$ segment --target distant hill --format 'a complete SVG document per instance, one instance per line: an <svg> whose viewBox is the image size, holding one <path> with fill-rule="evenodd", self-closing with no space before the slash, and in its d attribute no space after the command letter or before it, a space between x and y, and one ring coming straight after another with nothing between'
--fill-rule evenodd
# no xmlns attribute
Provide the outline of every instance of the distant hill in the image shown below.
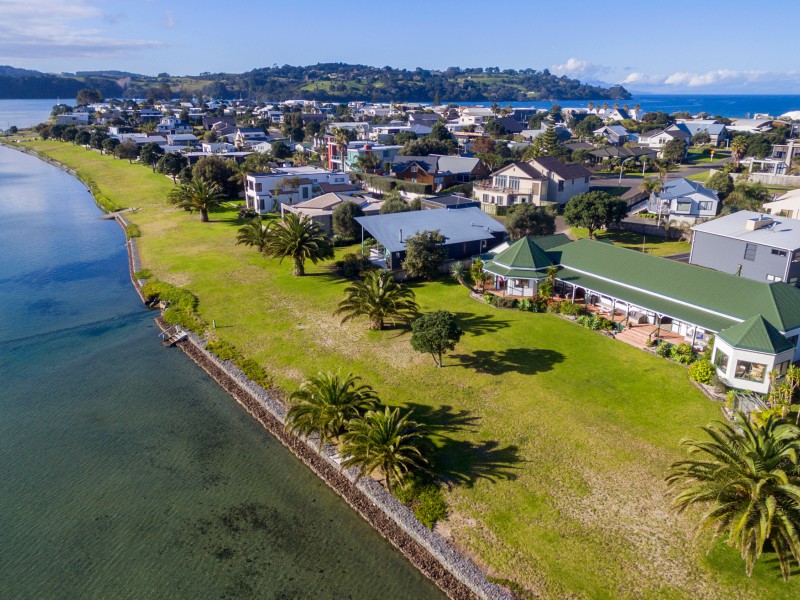
<svg viewBox="0 0 800 600"><path fill-rule="evenodd" d="M118 71L80 71L75 74L54 75L0 66L0 98L31 98L68 97L84 87L99 88L106 97L145 97L149 94L184 96L201 95L218 98L243 98L277 101L296 98L340 102L358 100L387 102L484 101L494 102L536 100L621 100L630 98L630 94L621 86L607 87L582 83L578 80L551 74L547 69L501 70L497 68L449 68L443 71L420 69L411 70L338 63L326 63L309 66L278 66L256 69L242 74L202 73L197 76L172 77L166 74L154 77Z"/></svg>

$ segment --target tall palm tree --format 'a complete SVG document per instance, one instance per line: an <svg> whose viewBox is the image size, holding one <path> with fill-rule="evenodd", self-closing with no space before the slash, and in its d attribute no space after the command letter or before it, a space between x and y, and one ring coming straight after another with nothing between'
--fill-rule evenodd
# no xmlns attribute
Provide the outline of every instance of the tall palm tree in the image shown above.
<svg viewBox="0 0 800 600"><path fill-rule="evenodd" d="M362 171L368 173L373 173L382 166L382 160L377 154L370 152L365 152L356 159L356 166Z"/></svg>
<svg viewBox="0 0 800 600"><path fill-rule="evenodd" d="M450 275L461 285L471 290L472 292L473 288L467 284L466 279L468 271L467 264L461 261L455 261L452 265L450 269Z"/></svg>
<svg viewBox="0 0 800 600"><path fill-rule="evenodd" d="M408 472L424 469L427 462L419 447L423 439L417 424L410 419L411 412L401 415L398 408L385 407L384 411L369 411L361 418L350 422L348 429L343 436L343 454L348 457L341 463L345 466L359 466L363 474L370 475L379 468L386 480L387 488L391 491L393 483L401 483Z"/></svg>
<svg viewBox="0 0 800 600"><path fill-rule="evenodd" d="M743 158L746 153L747 149L747 144L746 139L742 136L737 136L733 138L730 144L730 148L734 165L738 167L741 159Z"/></svg>
<svg viewBox="0 0 800 600"><path fill-rule="evenodd" d="M246 193L247 176L250 172L249 168L242 163L238 163L234 161L230 161L229 165L234 173L227 180L237 184L241 191Z"/></svg>
<svg viewBox="0 0 800 600"><path fill-rule="evenodd" d="M299 216L293 213L286 213L280 221L273 222L268 228L266 242L262 251L265 255L277 258L281 261L285 258L291 258L294 263L294 276L301 276L305 274L304 265L306 259L315 264L322 260L334 258L334 250L331 241L318 225L307 216Z"/></svg>
<svg viewBox="0 0 800 600"><path fill-rule="evenodd" d="M345 163L347 156L347 151L350 140L349 133L345 128L336 128L332 130L333 136L333 140L339 152L342 164L342 170L345 171Z"/></svg>
<svg viewBox="0 0 800 600"><path fill-rule="evenodd" d="M317 434L320 449L326 443L339 436L351 420L359 418L362 414L376 407L378 403L378 398L373 388L368 385L360 383L361 379L349 373L343 376L338 373L320 372L302 383L299 389L290 395L291 406L287 414L287 429L297 434L308 435Z"/></svg>
<svg viewBox="0 0 800 600"><path fill-rule="evenodd" d="M736 413L733 424L716 422L702 428L711 440L684 439L681 443L688 448L690 456L700 456L673 463L665 480L675 494L673 507L680 512L695 504L709 508L698 525L698 535L710 528L716 535L727 534L727 542L741 553L748 576L752 574L754 563L761 556L767 539L777 556L784 580L789 578L792 561L800 562L800 470L797 463L800 450L800 428L772 415L761 428L756 426L742 413Z"/></svg>
<svg viewBox="0 0 800 600"><path fill-rule="evenodd" d="M208 213L209 209L219 204L223 196L223 192L220 186L214 182L210 182L202 178L197 178L188 183L182 184L170 191L168 195L168 200L173 204L190 212L200 211L201 217L201 222L209 222Z"/></svg>
<svg viewBox="0 0 800 600"><path fill-rule="evenodd" d="M269 235L267 228L264 225L261 217L256 217L240 228L237 233L237 245L245 245L255 247L258 251L263 253L266 246Z"/></svg>
<svg viewBox="0 0 800 600"><path fill-rule="evenodd" d="M648 177L643 179L639 187L640 191L644 192L649 196L654 192L658 192L662 187L663 183L661 179L653 177Z"/></svg>
<svg viewBox="0 0 800 600"><path fill-rule="evenodd" d="M395 281L390 271L382 270L369 272L363 280L354 282L344 289L345 298L339 303L336 314L343 315L342 323L364 315L370 319L370 328L374 330L383 330L385 320L390 320L393 324L399 321L407 322L415 315L418 309L414 293L411 289Z"/></svg>

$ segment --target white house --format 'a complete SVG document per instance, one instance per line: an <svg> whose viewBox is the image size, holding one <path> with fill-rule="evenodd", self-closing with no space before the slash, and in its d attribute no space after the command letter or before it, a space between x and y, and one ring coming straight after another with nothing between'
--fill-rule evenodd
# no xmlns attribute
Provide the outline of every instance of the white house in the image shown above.
<svg viewBox="0 0 800 600"><path fill-rule="evenodd" d="M159 133L170 134L176 134L191 133L193 128L189 125L182 122L177 117L164 117L159 124L156 124L155 131Z"/></svg>
<svg viewBox="0 0 800 600"><path fill-rule="evenodd" d="M292 205L308 200L323 193L322 185L343 186L349 182L349 177L343 173L337 173L309 166L303 167L278 167L272 173L264 174L247 174L245 194L246 206L262 214L276 210L282 204Z"/></svg>
<svg viewBox="0 0 800 600"><path fill-rule="evenodd" d="M768 214L786 217L793 219L800 219L800 189L795 189L787 192L774 200L763 205L764 211Z"/></svg>
<svg viewBox="0 0 800 600"><path fill-rule="evenodd" d="M660 190L652 193L647 203L648 212L659 215L667 220L675 220L693 224L698 221L713 218L718 213L719 201L717 193L696 182L683 178L672 180L668 180Z"/></svg>

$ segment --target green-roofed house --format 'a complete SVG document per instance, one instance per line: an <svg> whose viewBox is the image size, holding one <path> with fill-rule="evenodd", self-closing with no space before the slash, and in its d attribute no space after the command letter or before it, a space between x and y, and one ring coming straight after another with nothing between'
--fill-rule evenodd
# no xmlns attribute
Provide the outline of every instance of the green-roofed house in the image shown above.
<svg viewBox="0 0 800 600"><path fill-rule="evenodd" d="M493 275L494 288L512 296L534 296L539 281L546 277L547 267L558 266L556 290L573 300L583 299L589 304L598 305L615 314L625 316L624 323L649 323L679 336L696 348L703 349L712 334L716 334L713 357L719 377L732 387L764 393L770 388L769 373L774 370L783 376L789 364L800 360L800 289L781 282L761 282L655 256L593 240L583 239L544 249L536 243L536 238L525 238L515 242L485 263L485 270Z"/></svg>

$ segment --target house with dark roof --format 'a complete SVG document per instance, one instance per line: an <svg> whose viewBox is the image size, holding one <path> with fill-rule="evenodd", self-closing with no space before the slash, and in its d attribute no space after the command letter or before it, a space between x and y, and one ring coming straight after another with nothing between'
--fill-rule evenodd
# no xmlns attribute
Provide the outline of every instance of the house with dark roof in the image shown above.
<svg viewBox="0 0 800 600"><path fill-rule="evenodd" d="M605 310L607 314L620 322L622 328L642 324L656 327L653 333L657 336L664 332L697 348L704 349L713 333L712 360L720 379L732 387L766 394L771 384L769 374L775 372L779 381L791 363L800 359L800 289L781 282L757 281L643 253L598 241L582 239L546 249L536 243L537 238L522 238L485 262L483 270L492 275L492 288L507 295L524 297L535 295L539 282L546 277L548 267L556 266L556 292L573 301L580 299Z"/></svg>
<svg viewBox="0 0 800 600"><path fill-rule="evenodd" d="M307 217L316 223L329 235L333 234L332 219L334 210L337 206L346 202L350 202L360 207L365 215L378 215L383 202L374 198L362 198L334 193L326 193L320 196L293 205L282 203L280 207L282 217L288 212Z"/></svg>
<svg viewBox="0 0 800 600"><path fill-rule="evenodd" d="M473 194L481 203L482 210L490 214L505 214L509 207L517 204L530 203L539 206L547 199L549 179L527 162L515 162L494 172L489 180L474 182L473 187Z"/></svg>
<svg viewBox="0 0 800 600"><path fill-rule="evenodd" d="M591 175L591 171L579 164L566 164L553 157L546 156L532 159L529 164L550 180L547 190L546 201L555 202L563 206L574 196L589 191L589 186Z"/></svg>
<svg viewBox="0 0 800 600"><path fill-rule="evenodd" d="M406 254L406 243L409 238L421 232L438 230L446 239L444 246L447 252L447 260L456 260L473 257L502 242L506 236L505 227L478 208L473 207L455 210L447 209L413 211L361 217L357 217L356 221L362 226L364 232L363 237L373 237L383 249L383 259L388 269L400 269Z"/></svg>
<svg viewBox="0 0 800 600"><path fill-rule="evenodd" d="M421 198L421 206L423 210L446 209L458 209L475 207L480 209L480 203L476 200L465 196L453 195L448 195L425 198Z"/></svg>
<svg viewBox="0 0 800 600"><path fill-rule="evenodd" d="M724 124L716 123L715 121L701 120L696 121L684 121L676 123L668 127L665 131L682 131L688 134L690 140L696 135L700 133L705 133L709 135L710 141L709 143L715 146L723 144L728 138L727 128Z"/></svg>
<svg viewBox="0 0 800 600"><path fill-rule="evenodd" d="M488 176L489 171L478 158L432 154L428 156L396 156L391 167L392 176L397 179L431 186L431 190L439 190L460 183L464 183Z"/></svg>

